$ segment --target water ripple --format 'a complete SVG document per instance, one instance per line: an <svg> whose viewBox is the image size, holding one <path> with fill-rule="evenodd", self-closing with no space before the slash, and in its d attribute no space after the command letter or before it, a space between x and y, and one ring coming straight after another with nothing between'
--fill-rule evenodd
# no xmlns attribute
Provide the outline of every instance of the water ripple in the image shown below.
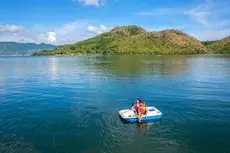
<svg viewBox="0 0 230 153"><path fill-rule="evenodd" d="M102 153L117 153L136 152L150 153L154 152L161 153L165 152L184 153L213 153L220 152L225 153L229 152L230 134L229 130L230 124L230 89L229 57L206 56L124 56L86 57L36 57L26 58L22 57L5 59L0 56L0 152L19 152L27 153L32 152L55 153L59 152ZM118 110L130 107L137 97L143 97L147 105L154 105L164 113L162 121L143 124L126 124L121 121L118 115Z"/></svg>

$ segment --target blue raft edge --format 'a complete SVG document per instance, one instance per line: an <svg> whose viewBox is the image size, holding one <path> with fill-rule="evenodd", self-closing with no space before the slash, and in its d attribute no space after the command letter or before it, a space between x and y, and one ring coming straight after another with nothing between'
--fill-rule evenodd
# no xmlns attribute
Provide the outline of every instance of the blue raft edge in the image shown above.
<svg viewBox="0 0 230 153"><path fill-rule="evenodd" d="M142 118L142 122L155 121L157 121L161 119L162 117L162 115L158 115L156 116L152 116L144 117ZM132 123L138 122L138 118L137 117L129 118L123 118L120 116L123 120L127 122Z"/></svg>

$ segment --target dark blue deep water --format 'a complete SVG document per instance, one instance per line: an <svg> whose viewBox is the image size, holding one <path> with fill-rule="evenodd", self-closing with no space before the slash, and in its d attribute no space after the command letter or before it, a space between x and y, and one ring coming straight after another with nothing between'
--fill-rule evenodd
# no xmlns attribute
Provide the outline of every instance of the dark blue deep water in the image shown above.
<svg viewBox="0 0 230 153"><path fill-rule="evenodd" d="M208 55L197 56L100 56L64 57L0 57L0 153L7 153L129 153L230 153L230 56ZM124 124L117 115L120 109L129 108L137 97L142 97L148 105L154 105L164 113L162 121L142 124Z"/></svg>

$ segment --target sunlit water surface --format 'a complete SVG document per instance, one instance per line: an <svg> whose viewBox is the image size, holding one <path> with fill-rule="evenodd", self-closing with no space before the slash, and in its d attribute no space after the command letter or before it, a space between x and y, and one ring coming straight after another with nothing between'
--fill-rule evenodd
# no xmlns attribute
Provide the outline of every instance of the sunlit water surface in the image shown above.
<svg viewBox="0 0 230 153"><path fill-rule="evenodd" d="M101 56L63 57L0 57L0 153L28 153L32 152L43 153L154 153L230 153L230 56L202 55L204 56ZM139 125L135 124L124 124L117 114L120 109L129 108L137 97L142 97L148 105L154 105L163 112L163 119L157 122Z"/></svg>

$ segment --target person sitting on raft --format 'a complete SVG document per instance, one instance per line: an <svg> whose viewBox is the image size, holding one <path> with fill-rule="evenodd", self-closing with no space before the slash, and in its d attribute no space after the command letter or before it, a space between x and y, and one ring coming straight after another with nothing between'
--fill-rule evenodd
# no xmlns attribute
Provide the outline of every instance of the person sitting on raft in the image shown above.
<svg viewBox="0 0 230 153"><path fill-rule="evenodd" d="M140 123L143 117L143 115L147 115L148 111L146 106L145 103L141 103L139 108L138 111L139 112L138 115L138 120Z"/></svg>
<svg viewBox="0 0 230 153"><path fill-rule="evenodd" d="M140 104L142 104L143 103L141 99L139 98L138 97L136 103L132 106L131 110L136 111L138 114L138 108L139 110Z"/></svg>

